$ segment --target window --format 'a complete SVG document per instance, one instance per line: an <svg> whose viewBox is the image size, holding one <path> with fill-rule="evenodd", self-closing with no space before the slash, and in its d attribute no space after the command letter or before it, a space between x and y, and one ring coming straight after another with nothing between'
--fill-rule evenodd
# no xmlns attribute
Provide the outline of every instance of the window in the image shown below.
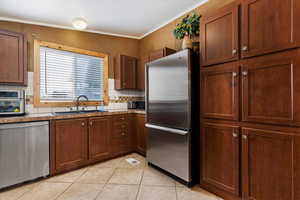
<svg viewBox="0 0 300 200"><path fill-rule="evenodd" d="M88 96L90 105L97 105L101 102L107 103L107 64L108 56L104 54L64 46L46 42L35 41L35 76L36 74L35 83L35 95L34 102L35 106L48 106L52 105L57 106L72 106L74 103L74 99L80 95Z"/></svg>

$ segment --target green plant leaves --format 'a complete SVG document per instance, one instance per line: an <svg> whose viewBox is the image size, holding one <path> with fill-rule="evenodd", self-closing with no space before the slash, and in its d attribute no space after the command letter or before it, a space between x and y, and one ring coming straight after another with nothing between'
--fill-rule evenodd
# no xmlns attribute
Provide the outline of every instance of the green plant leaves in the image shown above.
<svg viewBox="0 0 300 200"><path fill-rule="evenodd" d="M200 16L195 13L190 16L191 15L188 15L182 19L181 23L177 24L176 28L174 29L173 33L176 39L183 39L185 35L188 35L190 37L198 36L200 31L199 30L199 26Z"/></svg>

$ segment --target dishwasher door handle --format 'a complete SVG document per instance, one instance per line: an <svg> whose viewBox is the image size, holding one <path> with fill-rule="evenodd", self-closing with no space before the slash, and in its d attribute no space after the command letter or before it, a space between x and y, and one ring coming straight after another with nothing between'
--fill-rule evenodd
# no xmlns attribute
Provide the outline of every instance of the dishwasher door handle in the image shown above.
<svg viewBox="0 0 300 200"><path fill-rule="evenodd" d="M4 124L0 124L0 130L8 129L25 128L35 127L48 125L50 123L47 121L43 121L39 122L30 122L16 123Z"/></svg>

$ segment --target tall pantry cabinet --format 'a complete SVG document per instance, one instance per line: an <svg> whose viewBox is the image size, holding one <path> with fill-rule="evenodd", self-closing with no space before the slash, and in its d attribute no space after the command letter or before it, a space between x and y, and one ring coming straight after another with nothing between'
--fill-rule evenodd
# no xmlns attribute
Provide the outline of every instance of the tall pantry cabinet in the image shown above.
<svg viewBox="0 0 300 200"><path fill-rule="evenodd" d="M226 199L285 200L295 200L300 199L300 103L300 20L300 1L290 0L240 0L232 3L201 18L201 115L200 119L201 127L201 169L200 186Z"/></svg>

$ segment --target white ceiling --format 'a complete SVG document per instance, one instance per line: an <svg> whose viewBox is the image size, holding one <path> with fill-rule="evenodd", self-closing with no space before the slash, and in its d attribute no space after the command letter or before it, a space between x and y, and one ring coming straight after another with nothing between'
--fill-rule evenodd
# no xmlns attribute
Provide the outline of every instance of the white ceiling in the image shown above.
<svg viewBox="0 0 300 200"><path fill-rule="evenodd" d="M61 28L67 28L72 29L71 23L74 18L81 17L85 19L88 23L87 31L90 32L102 33L127 37L136 38L141 38L161 27L166 24L196 7L208 1L209 0L113 0L29 0L0 0L0 20L14 21L28 23L50 26Z"/></svg>

